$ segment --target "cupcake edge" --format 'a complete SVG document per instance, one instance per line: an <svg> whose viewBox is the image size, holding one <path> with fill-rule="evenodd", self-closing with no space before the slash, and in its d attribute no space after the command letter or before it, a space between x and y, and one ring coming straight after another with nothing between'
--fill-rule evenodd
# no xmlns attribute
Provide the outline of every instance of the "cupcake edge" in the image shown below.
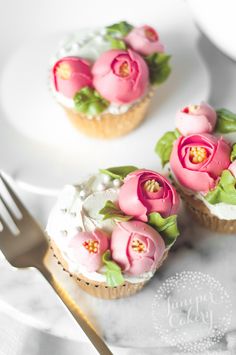
<svg viewBox="0 0 236 355"><path fill-rule="evenodd" d="M101 115L93 116L90 120L87 115L79 112L77 112L73 109L68 108L64 106L63 107L70 121L74 127L83 133L92 137L97 138L110 139L118 137L127 134L140 125L144 119L147 112L150 104L151 98L154 94L154 89L152 88L144 98L140 101L132 106L129 110L124 113L118 114L104 113Z"/></svg>
<svg viewBox="0 0 236 355"><path fill-rule="evenodd" d="M193 218L203 226L209 229L214 232L225 234L232 234L236 233L236 220L231 220L219 219L217 216L213 215L204 203L204 202L197 198L193 195L187 194L182 190L178 187L177 189L181 196L187 208L191 214Z"/></svg>
<svg viewBox="0 0 236 355"><path fill-rule="evenodd" d="M53 255L57 261L61 266L63 271L67 273L69 277L73 278L76 283L85 291L89 294L98 298L107 299L117 299L130 296L140 291L147 282L153 278L140 282L136 283L131 283L127 281L122 285L114 287L109 287L105 282L101 282L95 281L85 277L84 275L75 273L69 271L69 268L67 262L62 255L61 251L57 246L55 242L49 238L50 247L53 251ZM164 253L162 258L158 264L156 270L160 268L168 255L168 249L166 249Z"/></svg>

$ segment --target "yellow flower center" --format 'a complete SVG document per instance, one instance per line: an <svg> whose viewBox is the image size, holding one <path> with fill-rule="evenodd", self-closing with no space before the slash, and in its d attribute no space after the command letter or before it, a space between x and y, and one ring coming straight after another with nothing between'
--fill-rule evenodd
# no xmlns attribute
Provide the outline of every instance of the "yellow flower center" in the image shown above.
<svg viewBox="0 0 236 355"><path fill-rule="evenodd" d="M192 163L196 164L204 162L207 158L207 150L205 148L197 146L198 147L191 147L189 156Z"/></svg>
<svg viewBox="0 0 236 355"><path fill-rule="evenodd" d="M189 112L192 113L194 113L198 110L199 106L197 105L191 105L187 108L189 108Z"/></svg>
<svg viewBox="0 0 236 355"><path fill-rule="evenodd" d="M160 188L160 186L158 182L156 180L152 179L153 180L147 180L144 185L144 189L149 192L158 192Z"/></svg>
<svg viewBox="0 0 236 355"><path fill-rule="evenodd" d="M121 77L126 77L130 74L129 70L129 66L127 62L123 62L125 63L122 63L119 69L119 73Z"/></svg>
<svg viewBox="0 0 236 355"><path fill-rule="evenodd" d="M68 80L71 76L71 69L69 64L65 63L60 63L62 64L59 64L56 70L57 75L62 79L64 80Z"/></svg>
<svg viewBox="0 0 236 355"><path fill-rule="evenodd" d="M132 241L132 245L131 246L134 251L140 253L144 252L146 249L145 245L144 244L144 243L137 239L135 239Z"/></svg>
<svg viewBox="0 0 236 355"><path fill-rule="evenodd" d="M145 34L146 38L150 40L152 42L156 41L157 40L157 36L156 34L152 29L148 28L149 29L145 29Z"/></svg>
<svg viewBox="0 0 236 355"><path fill-rule="evenodd" d="M99 245L98 241L90 240L88 240L84 242L83 245L88 251L91 254L96 254L98 251L98 243Z"/></svg>

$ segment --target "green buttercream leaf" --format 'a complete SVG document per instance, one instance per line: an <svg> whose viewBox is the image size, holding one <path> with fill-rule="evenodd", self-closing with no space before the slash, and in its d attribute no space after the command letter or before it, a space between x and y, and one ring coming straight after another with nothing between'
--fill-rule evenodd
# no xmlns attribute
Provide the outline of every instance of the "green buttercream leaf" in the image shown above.
<svg viewBox="0 0 236 355"><path fill-rule="evenodd" d="M122 274L120 266L118 264L111 260L111 254L109 250L108 250L103 254L102 259L102 260L105 266L106 272L105 270L106 281L109 287L113 287L121 285L124 283L124 278Z"/></svg>
<svg viewBox="0 0 236 355"><path fill-rule="evenodd" d="M229 204L236 205L236 180L229 170L224 170L218 183L214 189L208 192L208 193L205 197L206 200L211 204L216 204L222 202Z"/></svg>
<svg viewBox="0 0 236 355"><path fill-rule="evenodd" d="M159 213L155 212L149 214L148 219L148 223L162 235L165 242L166 246L171 246L175 241L179 235L180 234L178 229L177 222L177 215L172 215L166 218L163 218Z"/></svg>
<svg viewBox="0 0 236 355"><path fill-rule="evenodd" d="M160 84L164 82L169 76L171 72L171 68L169 64L169 59L170 61L171 56L164 53L155 53L145 57L145 59L147 63L149 68L150 78L151 84Z"/></svg>
<svg viewBox="0 0 236 355"><path fill-rule="evenodd" d="M234 144L233 144L230 157L232 163L236 158L236 143Z"/></svg>
<svg viewBox="0 0 236 355"><path fill-rule="evenodd" d="M99 114L105 110L109 105L109 102L99 95L99 93L93 89L89 87L84 87L79 91L75 94L74 99L75 109L80 112L84 113L90 116L93 116Z"/></svg>
<svg viewBox="0 0 236 355"><path fill-rule="evenodd" d="M121 22L106 27L107 34L111 35L115 37L125 37L133 28L134 27L125 21L121 21Z"/></svg>
<svg viewBox="0 0 236 355"><path fill-rule="evenodd" d="M138 170L138 168L134 166L121 166L117 167L113 167L105 169L100 169L100 172L103 174L109 175L110 176L114 179L118 179L122 180L130 173L136 170Z"/></svg>
<svg viewBox="0 0 236 355"><path fill-rule="evenodd" d="M126 43L121 39L117 38L114 37L110 35L106 35L105 37L108 42L109 40L112 49L125 49L123 50L127 49Z"/></svg>
<svg viewBox="0 0 236 355"><path fill-rule="evenodd" d="M170 157L172 150L174 141L181 135L178 130L174 130L176 131L169 131L164 134L158 141L156 144L155 149L156 154L160 157L162 164L163 168L167 162L169 162Z"/></svg>
<svg viewBox="0 0 236 355"><path fill-rule="evenodd" d="M116 204L115 205L112 201L108 200L109 201L106 201L105 205L99 212L99 214L103 215L103 220L109 219L113 219L120 222L123 221L127 221L133 218L132 216L125 215Z"/></svg>
<svg viewBox="0 0 236 355"><path fill-rule="evenodd" d="M226 133L235 132L236 130L236 114L235 114L230 111L226 109L223 108L216 111L217 115L217 120L216 131L222 133Z"/></svg>

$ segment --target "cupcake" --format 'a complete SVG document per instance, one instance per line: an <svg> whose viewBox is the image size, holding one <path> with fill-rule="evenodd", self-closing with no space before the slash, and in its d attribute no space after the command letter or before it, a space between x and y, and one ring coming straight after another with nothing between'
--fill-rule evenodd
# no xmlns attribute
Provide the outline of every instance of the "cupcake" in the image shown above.
<svg viewBox="0 0 236 355"><path fill-rule="evenodd" d="M82 132L89 136L101 138L114 138L126 134L139 125L144 118L156 85L160 84L166 80L170 73L169 60L170 56L164 53L164 47L160 40L157 32L149 26L134 27L126 22L122 22L97 30L82 31L77 35L72 36L63 42L57 54L51 62L50 88L56 100L64 109L72 124Z"/></svg>
<svg viewBox="0 0 236 355"><path fill-rule="evenodd" d="M170 173L170 177L180 193L188 208L196 220L202 225L216 232L229 233L236 233L236 144L233 143L232 136L228 134L236 131L236 115L228 110L225 109L215 110L209 105L203 102L199 105L190 105L177 112L176 119L176 130L165 133L159 140L156 145L156 152L162 160L162 166L167 165Z"/></svg>
<svg viewBox="0 0 236 355"><path fill-rule="evenodd" d="M68 185L64 188L50 214L46 230L55 256L69 277L73 277L81 288L90 294L99 298L112 299L129 296L140 290L162 264L166 258L169 250L175 241L179 234L177 226L177 213L179 205L179 197L169 181L163 176L154 171L141 169L131 166L104 169L77 186Z"/></svg>

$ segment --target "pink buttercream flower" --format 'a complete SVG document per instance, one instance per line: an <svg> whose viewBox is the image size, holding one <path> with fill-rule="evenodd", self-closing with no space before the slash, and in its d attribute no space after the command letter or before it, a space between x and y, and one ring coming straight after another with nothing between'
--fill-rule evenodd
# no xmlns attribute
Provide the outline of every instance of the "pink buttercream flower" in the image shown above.
<svg viewBox="0 0 236 355"><path fill-rule="evenodd" d="M123 212L134 217L139 220L146 222L148 221L148 214L152 212L159 212L164 218L177 212L179 205L179 198L175 190L167 179L161 175L151 170L137 170L132 173L128 174L124 181L124 183L121 187L118 198L119 206Z"/></svg>
<svg viewBox="0 0 236 355"><path fill-rule="evenodd" d="M152 27L145 25L144 26L138 27L137 27L131 30L125 38L125 42L134 50L142 54L143 55L148 55L152 54L156 52L164 52L164 47L162 43L160 42L158 34Z"/></svg>
<svg viewBox="0 0 236 355"><path fill-rule="evenodd" d="M145 223L138 221L131 221L125 222L118 223L111 236L111 252L113 260L118 263L124 273L137 276L146 272L152 271L154 272L159 262L163 256L165 248L165 244L159 233L154 229Z"/></svg>
<svg viewBox="0 0 236 355"><path fill-rule="evenodd" d="M110 50L102 54L95 63L92 70L94 76L93 83L96 89L104 98L113 103L122 104L133 102L143 96L147 90L149 82L149 71L146 63L140 55L131 50Z"/></svg>
<svg viewBox="0 0 236 355"><path fill-rule="evenodd" d="M72 248L74 256L79 263L80 264L86 267L89 272L97 271L102 265L102 256L104 252L108 249L109 245L109 240L107 234L101 230L97 229L92 232L78 232L72 239L69 243L69 247Z"/></svg>
<svg viewBox="0 0 236 355"><path fill-rule="evenodd" d="M209 105L205 103L201 103L200 105L190 105L181 110L177 112L176 119L176 126L181 134L185 136L191 134L210 133L213 131L216 123L217 117L215 110Z"/></svg>
<svg viewBox="0 0 236 355"><path fill-rule="evenodd" d="M60 92L60 93L69 98L73 98L76 93L82 88L86 86L92 87L92 76L91 72L90 63L83 59L76 57L65 57L56 62L52 70L53 80L56 91Z"/></svg>
<svg viewBox="0 0 236 355"><path fill-rule="evenodd" d="M235 160L229 165L228 169L235 178L236 176L236 160Z"/></svg>
<svg viewBox="0 0 236 355"><path fill-rule="evenodd" d="M197 192L207 192L215 186L216 182L223 170L228 168L230 163L230 156L231 148L229 143L222 138L217 138L209 134L196 134L185 137L182 136L178 138L174 144L170 159L170 166L178 182L183 186Z"/></svg>

